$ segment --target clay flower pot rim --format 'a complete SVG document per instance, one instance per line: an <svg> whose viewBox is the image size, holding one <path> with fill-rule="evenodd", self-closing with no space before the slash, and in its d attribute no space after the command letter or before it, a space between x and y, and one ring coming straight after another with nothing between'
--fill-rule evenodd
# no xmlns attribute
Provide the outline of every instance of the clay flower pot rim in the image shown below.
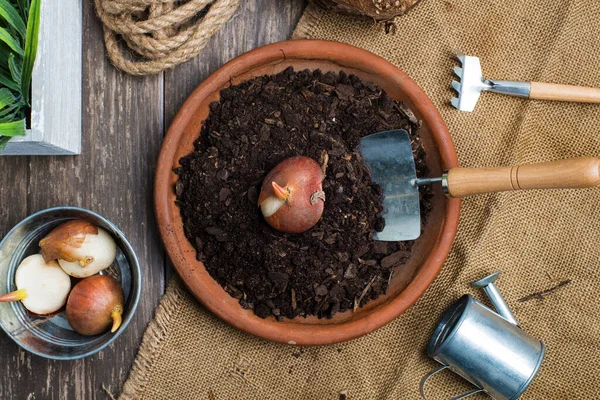
<svg viewBox="0 0 600 400"><path fill-rule="evenodd" d="M247 79L237 77L261 68L275 71L284 63L298 64L299 68L306 68L310 62L326 62L340 69L361 69L385 78L389 84L397 85L414 105L413 110L417 112L428 127L439 151L444 168L449 169L458 165L456 153L448 130L441 116L425 93L400 69L373 53L343 43L315 40L294 40L276 43L255 49L232 60L213 73L194 90L180 109L166 135L159 155L155 180L155 212L161 236L168 254L175 268L190 291L199 301L220 318L239 329L265 339L285 343L303 345L318 345L338 343L359 337L380 328L400 315L416 302L436 277L450 251L458 226L460 199L448 199L440 229L435 238L435 245L407 287L394 298L374 308L358 319L334 323L324 319L315 324L302 323L300 316L280 323L273 318L261 319L249 310L244 310L206 271L203 264L195 260L196 252L183 233L183 223L175 202L174 186L178 178L173 171L180 157L192 151L190 143L197 138L202 123L198 115L207 107L209 102L218 98L218 92L230 82L237 83Z"/></svg>

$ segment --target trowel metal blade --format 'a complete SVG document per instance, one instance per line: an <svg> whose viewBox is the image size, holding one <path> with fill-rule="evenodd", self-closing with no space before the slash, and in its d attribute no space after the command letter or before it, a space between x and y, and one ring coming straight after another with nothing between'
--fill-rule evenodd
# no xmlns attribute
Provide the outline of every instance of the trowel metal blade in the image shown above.
<svg viewBox="0 0 600 400"><path fill-rule="evenodd" d="M416 177L416 172L409 134L404 130L392 130L373 134L363 137L359 147L359 151L365 162L370 167L372 180L381 186L383 193L383 205L384 209L382 215L385 220L385 228L380 232L375 232L374 239L381 241L397 241L414 240L420 236L421 226L419 195L418 187L415 183Z"/></svg>

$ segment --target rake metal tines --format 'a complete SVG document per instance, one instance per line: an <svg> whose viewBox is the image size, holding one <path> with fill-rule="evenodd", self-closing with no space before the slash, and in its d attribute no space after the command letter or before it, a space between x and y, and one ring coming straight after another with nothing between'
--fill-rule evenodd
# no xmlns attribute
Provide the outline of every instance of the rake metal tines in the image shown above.
<svg viewBox="0 0 600 400"><path fill-rule="evenodd" d="M456 57L462 66L454 66L453 70L459 80L452 80L452 88L458 93L458 97L451 97L451 104L456 108L462 111L471 112L473 111L482 91L489 91L523 97L529 97L530 90L530 86L529 82L521 82L484 79L482 73L480 61L478 57L470 56L457 52Z"/></svg>

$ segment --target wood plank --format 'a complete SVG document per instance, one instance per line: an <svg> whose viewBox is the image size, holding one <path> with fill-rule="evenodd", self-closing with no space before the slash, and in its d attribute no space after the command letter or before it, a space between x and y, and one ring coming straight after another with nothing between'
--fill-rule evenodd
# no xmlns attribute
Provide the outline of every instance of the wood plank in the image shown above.
<svg viewBox="0 0 600 400"><path fill-rule="evenodd" d="M0 399L106 399L107 395L102 389L103 384L115 394L119 393L122 385L128 374L146 327L164 290L164 254L154 222L152 196L153 171L163 134L163 75L145 78L135 78L115 70L106 59L101 26L95 15L92 2L83 2L84 12L83 57L83 132L82 155L75 157L55 157L5 158L0 161L4 173L0 175L0 221L3 233L25 216L41 209L59 205L77 205L96 211L118 225L129 239L139 258L143 272L142 296L138 310L127 330L108 349L86 359L70 362L51 361L26 353L4 335L0 335L0 363L6 367L0 375Z"/></svg>
<svg viewBox="0 0 600 400"><path fill-rule="evenodd" d="M201 82L222 65L234 58L257 47L272 43L289 39L308 2L307 0L277 1L263 0L248 0L242 2L240 8L232 19L211 39L207 46L198 57L165 73L165 120L167 129L178 110L189 95ZM174 269L170 266L166 270L167 280L172 274Z"/></svg>
<svg viewBox="0 0 600 400"><path fill-rule="evenodd" d="M0 202L0 239L16 224L27 215L28 203L29 157L22 157L0 157ZM28 368L24 359L24 352L19 350L18 346L4 333L0 331L0 363L3 367L0 377L0 399L8 399L17 398L21 390L18 381L23 373Z"/></svg>
<svg viewBox="0 0 600 400"><path fill-rule="evenodd" d="M125 333L109 348L87 359L70 362L54 362L25 353L5 335L0 335L0 363L6 366L0 376L0 399L105 399L109 397L102 389L103 383L115 396L119 393L134 359L145 328L152 316L165 284L165 259L153 216L152 205L153 170L162 139L163 131L187 96L208 74L233 57L261 45L289 38L307 1L275 2L264 0L245 0L233 21L217 34L199 57L166 73L164 77L134 78L115 70L105 57L100 22L96 19L91 2L84 2L83 65L83 132L82 155L78 157L5 157L0 162L0 221L0 234L6 233L13 225L32 212L56 205L77 205L91 209L105 216L119 226L129 238L140 259L144 275L142 298L136 316Z"/></svg>

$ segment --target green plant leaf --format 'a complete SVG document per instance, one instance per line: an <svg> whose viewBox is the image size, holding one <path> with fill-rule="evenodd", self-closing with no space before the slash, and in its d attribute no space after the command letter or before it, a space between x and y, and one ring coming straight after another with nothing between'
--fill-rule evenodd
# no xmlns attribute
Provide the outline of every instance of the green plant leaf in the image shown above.
<svg viewBox="0 0 600 400"><path fill-rule="evenodd" d="M15 97L11 91L3 87L0 91L0 106L2 106L0 109L0 122L8 122L14 119L18 118L20 119L24 117L24 108L25 104L19 96L19 98Z"/></svg>
<svg viewBox="0 0 600 400"><path fill-rule="evenodd" d="M0 91L0 110L1 110L10 105L11 105L16 102L16 99L12 92L6 88L1 88Z"/></svg>
<svg viewBox="0 0 600 400"><path fill-rule="evenodd" d="M16 63L14 55L10 54L8 61L9 68L11 75L11 76L15 82L20 83L22 82L21 67L21 66Z"/></svg>
<svg viewBox="0 0 600 400"><path fill-rule="evenodd" d="M7 113L3 116L0 116L0 124L3 123L13 122L17 117L20 111L21 110L15 109L11 110L13 111Z"/></svg>
<svg viewBox="0 0 600 400"><path fill-rule="evenodd" d="M16 4L19 9L20 12L23 20L26 21L28 15L29 9L29 0L16 0Z"/></svg>
<svg viewBox="0 0 600 400"><path fill-rule="evenodd" d="M21 136L25 135L25 131L26 127L25 122L25 118L20 120L8 122L0 123L0 136L9 136L11 137L16 136Z"/></svg>
<svg viewBox="0 0 600 400"><path fill-rule="evenodd" d="M21 107L24 105L20 102L18 102L0 111L0 122L9 122L13 120L18 117L21 112Z"/></svg>
<svg viewBox="0 0 600 400"><path fill-rule="evenodd" d="M29 103L29 90L31 82L31 77L38 46L41 0L0 0L0 151L5 147L11 137L24 135L26 130L25 108Z"/></svg>
<svg viewBox="0 0 600 400"><path fill-rule="evenodd" d="M0 42L0 86L4 86L9 88L15 91L20 93L21 87L20 82L15 82L12 77L8 63L9 58L15 55L7 46Z"/></svg>
<svg viewBox="0 0 600 400"><path fill-rule="evenodd" d="M41 0L31 0L27 25L27 32L25 44L25 51L22 68L21 93L26 104L30 106L30 98L29 91L32 73L37 51L40 22Z"/></svg>
<svg viewBox="0 0 600 400"><path fill-rule="evenodd" d="M26 26L24 21L19 14L15 7L8 2L8 0L0 0L0 17L4 19L9 25L13 27L18 34L24 39L26 35Z"/></svg>
<svg viewBox="0 0 600 400"><path fill-rule="evenodd" d="M0 154L4 150L7 144L11 138L10 137L0 136Z"/></svg>
<svg viewBox="0 0 600 400"><path fill-rule="evenodd" d="M8 47L5 43L1 42L0 43L0 68L2 68L8 71L8 59L9 55L13 54L14 56L15 52L13 50Z"/></svg>
<svg viewBox="0 0 600 400"><path fill-rule="evenodd" d="M24 55L24 52L19 43L6 29L0 27L0 41L1 41L7 44L13 51L22 56Z"/></svg>
<svg viewBox="0 0 600 400"><path fill-rule="evenodd" d="M11 77L5 72L1 70L0 71L0 85L4 86L18 92L20 91L20 84L17 83L13 81Z"/></svg>

